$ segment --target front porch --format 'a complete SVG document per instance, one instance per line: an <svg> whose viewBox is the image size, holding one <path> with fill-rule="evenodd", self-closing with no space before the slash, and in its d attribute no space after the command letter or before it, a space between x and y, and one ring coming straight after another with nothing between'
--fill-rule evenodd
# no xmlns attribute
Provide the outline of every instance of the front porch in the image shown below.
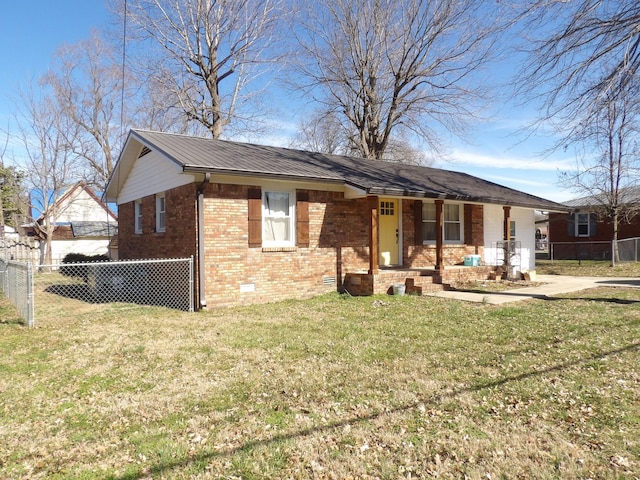
<svg viewBox="0 0 640 480"><path fill-rule="evenodd" d="M432 268L411 269L407 268L381 267L377 273L369 273L365 271L359 271L346 273L343 282L343 290L354 296L366 296L376 294L392 294L394 285L399 284L405 285L407 294L420 295L449 289L452 284L460 282L476 281L489 279L490 275L496 270L496 266L466 266L456 265L445 267L439 270Z"/></svg>

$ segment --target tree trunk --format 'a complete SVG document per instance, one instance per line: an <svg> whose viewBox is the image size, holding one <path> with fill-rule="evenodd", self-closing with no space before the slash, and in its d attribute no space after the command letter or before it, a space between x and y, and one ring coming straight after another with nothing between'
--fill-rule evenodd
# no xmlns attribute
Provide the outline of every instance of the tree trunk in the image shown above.
<svg viewBox="0 0 640 480"><path fill-rule="evenodd" d="M617 210L613 213L612 222L613 233L612 236L612 266L615 266L620 260L619 256L618 241L618 235L619 215Z"/></svg>

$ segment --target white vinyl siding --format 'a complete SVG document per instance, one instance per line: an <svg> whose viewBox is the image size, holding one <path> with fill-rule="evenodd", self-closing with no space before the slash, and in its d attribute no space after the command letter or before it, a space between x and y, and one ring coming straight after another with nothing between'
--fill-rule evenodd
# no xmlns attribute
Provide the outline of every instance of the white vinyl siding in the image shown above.
<svg viewBox="0 0 640 480"><path fill-rule="evenodd" d="M510 220L515 222L517 227L517 240L521 246L520 267L522 271L535 271L535 214L533 209L529 209L517 207L511 207ZM497 255L496 243L504 241L504 211L502 205L485 204L483 208L484 228L484 256L483 260L486 265L497 265L500 260Z"/></svg>
<svg viewBox="0 0 640 480"><path fill-rule="evenodd" d="M123 204L134 200L140 198L168 191L174 188L192 183L198 179L193 175L183 173L181 167L157 152L153 151L136 160L118 196L118 204ZM201 176L199 181L203 181Z"/></svg>

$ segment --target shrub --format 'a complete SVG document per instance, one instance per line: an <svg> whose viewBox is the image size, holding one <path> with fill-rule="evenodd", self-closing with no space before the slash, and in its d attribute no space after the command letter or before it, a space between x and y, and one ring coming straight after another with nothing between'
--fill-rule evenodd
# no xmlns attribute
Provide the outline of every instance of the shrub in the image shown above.
<svg viewBox="0 0 640 480"><path fill-rule="evenodd" d="M69 253L62 259L63 266L60 267L60 273L65 276L83 278L86 282L87 273L87 269L86 265L64 265L67 264L89 263L94 262L106 262L111 260L106 254L91 255L87 255L80 253Z"/></svg>

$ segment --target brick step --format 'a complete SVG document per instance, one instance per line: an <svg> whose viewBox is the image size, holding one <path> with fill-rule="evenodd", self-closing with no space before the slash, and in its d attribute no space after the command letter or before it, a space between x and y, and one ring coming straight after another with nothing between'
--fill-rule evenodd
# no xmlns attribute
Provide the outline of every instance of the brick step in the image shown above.
<svg viewBox="0 0 640 480"><path fill-rule="evenodd" d="M417 270L382 270L377 274L373 275L362 272L346 273L344 280L344 290L354 295L392 294L394 285L399 284L404 284L406 288L406 293L417 295L451 289L451 285L455 283L487 279L490 273L494 271L496 267L448 267L443 271L439 272L431 269Z"/></svg>
<svg viewBox="0 0 640 480"><path fill-rule="evenodd" d="M420 275L419 273L407 272L400 272L393 274L385 273L383 277L376 278L376 288L379 293L385 292L392 295L394 285L399 284L405 285L405 290L406 294L422 295L424 293L431 293L441 291L447 289L448 285L445 285L435 282L435 277L431 275Z"/></svg>
<svg viewBox="0 0 640 480"><path fill-rule="evenodd" d="M402 283L405 285L407 294L415 294L420 295L426 293L432 293L440 291L453 289L452 284L462 282L485 280L496 268L487 265L486 267L460 268L448 268L440 272L431 270L384 272L384 276L381 276L375 280L379 282L383 279L383 287L386 287L387 293L393 293L393 284Z"/></svg>
<svg viewBox="0 0 640 480"><path fill-rule="evenodd" d="M432 293L449 289L449 285L434 282L434 276L420 276L418 277L407 277L404 282L406 289L406 293L409 294L421 295L427 293Z"/></svg>
<svg viewBox="0 0 640 480"><path fill-rule="evenodd" d="M495 267L491 266L483 266L485 267L459 268L446 269L436 275L436 282L445 284L462 283L472 281L479 281L488 279L491 273L495 271Z"/></svg>

